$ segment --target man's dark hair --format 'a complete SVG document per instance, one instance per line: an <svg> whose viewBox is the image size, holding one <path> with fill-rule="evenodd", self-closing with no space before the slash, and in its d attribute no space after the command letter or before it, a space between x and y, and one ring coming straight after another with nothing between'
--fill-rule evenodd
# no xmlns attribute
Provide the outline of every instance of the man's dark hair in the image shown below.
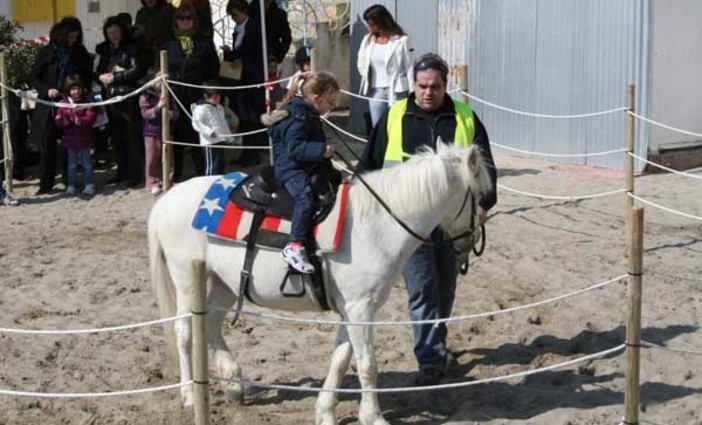
<svg viewBox="0 0 702 425"><path fill-rule="evenodd" d="M250 14L250 7L248 3L244 0L229 0L226 7L226 13L231 16L231 12L235 10L244 13L248 15Z"/></svg>
<svg viewBox="0 0 702 425"><path fill-rule="evenodd" d="M449 71L448 64L437 54L431 53L427 53L418 58L414 65L414 79L416 82L417 76L416 78L417 72L426 71L424 70L432 69L441 72L441 77L444 83L448 83L448 77Z"/></svg>

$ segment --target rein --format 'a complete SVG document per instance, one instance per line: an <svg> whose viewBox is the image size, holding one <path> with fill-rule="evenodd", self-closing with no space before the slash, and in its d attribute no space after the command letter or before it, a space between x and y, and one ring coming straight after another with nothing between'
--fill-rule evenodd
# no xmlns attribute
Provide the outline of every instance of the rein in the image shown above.
<svg viewBox="0 0 702 425"><path fill-rule="evenodd" d="M345 158L337 152L334 152L345 165L354 171L353 176L357 178L371 194L399 225L408 233L415 238L423 243L431 245L439 245L454 242L472 234L475 228L473 221L473 215L471 218L471 228L464 232L447 240L445 243L437 243L430 239L430 237L425 238L420 235L411 228L395 214L389 206L359 174L355 172L355 167ZM462 205L455 218L454 221L461 215L466 206L468 197L472 194L472 189L469 187L464 198ZM473 203L473 208L475 211L475 203Z"/></svg>

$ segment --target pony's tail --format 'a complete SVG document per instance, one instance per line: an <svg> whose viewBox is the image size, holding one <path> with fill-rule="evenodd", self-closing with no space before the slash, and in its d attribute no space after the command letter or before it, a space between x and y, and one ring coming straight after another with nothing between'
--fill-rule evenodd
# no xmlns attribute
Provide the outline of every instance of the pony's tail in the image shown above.
<svg viewBox="0 0 702 425"><path fill-rule="evenodd" d="M158 237L157 230L158 221L156 212L158 208L154 207L149 219L148 232L150 263L150 267L152 286L159 308L161 318L171 317L176 314L176 302L175 289L166 263L162 246ZM174 326L174 322L168 322L163 325L165 338L167 346L168 367L166 368L172 375L177 376L179 369L179 358L176 343L176 336Z"/></svg>

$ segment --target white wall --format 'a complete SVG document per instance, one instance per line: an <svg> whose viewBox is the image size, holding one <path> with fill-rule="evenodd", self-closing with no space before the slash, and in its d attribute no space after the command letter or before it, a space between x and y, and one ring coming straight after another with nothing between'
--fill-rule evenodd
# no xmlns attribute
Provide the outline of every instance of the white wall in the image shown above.
<svg viewBox="0 0 702 425"><path fill-rule="evenodd" d="M680 128L702 134L702 0L652 0L652 28L650 76L651 80L650 115L652 119ZM702 143L700 139L651 126L649 147L652 152Z"/></svg>

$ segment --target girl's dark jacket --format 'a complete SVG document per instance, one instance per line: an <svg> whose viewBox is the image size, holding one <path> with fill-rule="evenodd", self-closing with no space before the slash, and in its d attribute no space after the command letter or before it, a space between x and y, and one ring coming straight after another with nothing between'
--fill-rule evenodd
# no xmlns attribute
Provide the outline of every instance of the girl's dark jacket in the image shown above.
<svg viewBox="0 0 702 425"><path fill-rule="evenodd" d="M282 182L296 174L304 174L313 166L323 161L326 148L326 140L319 114L300 96L296 96L290 103L262 117L262 122L269 127L268 133L273 143L273 152L275 160L275 175L277 180Z"/></svg>

